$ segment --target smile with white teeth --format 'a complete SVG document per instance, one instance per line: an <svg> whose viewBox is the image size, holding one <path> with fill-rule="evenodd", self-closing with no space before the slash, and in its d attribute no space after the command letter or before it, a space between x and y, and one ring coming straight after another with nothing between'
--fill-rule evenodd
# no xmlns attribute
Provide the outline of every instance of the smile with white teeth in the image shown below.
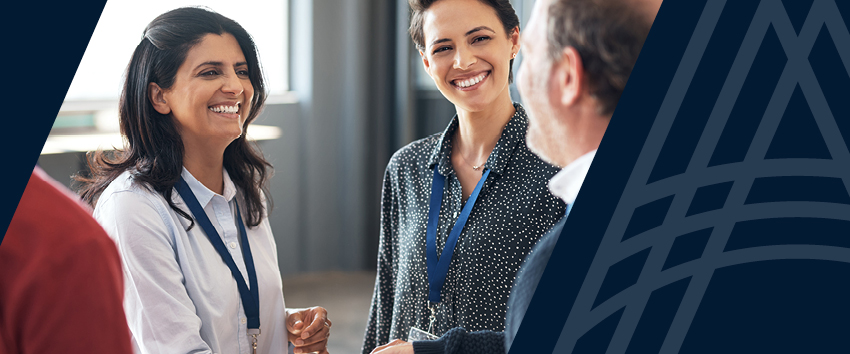
<svg viewBox="0 0 850 354"><path fill-rule="evenodd" d="M457 86L461 88L466 88L474 85L482 81L488 74L488 72L484 72L474 77L464 80L457 80L453 83Z"/></svg>
<svg viewBox="0 0 850 354"><path fill-rule="evenodd" d="M213 106L209 107L210 110L217 113L238 113L240 104L238 102L236 105L230 106L220 105L222 106Z"/></svg>

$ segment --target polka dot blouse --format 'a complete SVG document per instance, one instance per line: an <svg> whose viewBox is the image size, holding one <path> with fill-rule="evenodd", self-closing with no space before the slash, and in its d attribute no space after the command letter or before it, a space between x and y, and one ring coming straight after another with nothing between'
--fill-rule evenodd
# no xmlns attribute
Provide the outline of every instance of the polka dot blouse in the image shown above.
<svg viewBox="0 0 850 354"><path fill-rule="evenodd" d="M516 113L504 128L500 139L485 164L491 171L457 243L437 309L433 334L440 335L455 327L463 327L470 331L484 330L503 331L508 297L518 269L535 244L565 213L565 204L549 192L546 182L558 172L557 168L542 161L527 148L525 138L528 119L523 108L515 103ZM426 228L434 167L446 178L438 226L437 251L441 254L443 246L463 206L461 186L450 161L453 134L459 125L456 115L445 131L411 143L395 153L387 167L383 184L381 227L378 261L378 271L362 353L368 353L375 347L396 339L406 340L411 327L428 330L430 311L428 307L428 279L426 259Z"/></svg>

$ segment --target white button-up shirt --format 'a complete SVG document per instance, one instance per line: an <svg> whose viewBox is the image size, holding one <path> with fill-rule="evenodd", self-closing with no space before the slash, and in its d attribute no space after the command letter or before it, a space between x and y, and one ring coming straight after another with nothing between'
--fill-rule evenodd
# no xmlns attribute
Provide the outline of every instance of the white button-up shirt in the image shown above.
<svg viewBox="0 0 850 354"><path fill-rule="evenodd" d="M597 150L592 150L575 160L565 167L550 180L548 185L551 193L560 198L567 204L572 204L576 199Z"/></svg>
<svg viewBox="0 0 850 354"><path fill-rule="evenodd" d="M247 333L246 318L237 285L229 269L197 223L187 232L190 221L178 215L159 194L133 181L127 171L109 185L99 198L93 215L117 243L122 259L125 287L124 308L137 353L251 353L251 341ZM258 353L287 353L288 343L285 324L285 308L275 242L266 215L258 227L246 228L258 279L260 306L261 334L258 338ZM223 172L224 184L223 195L219 195L206 188L184 168L182 174L225 244L244 279L248 280L235 219L235 201L239 200L244 215L244 203L227 172ZM172 195L175 206L192 215L190 211L175 190Z"/></svg>

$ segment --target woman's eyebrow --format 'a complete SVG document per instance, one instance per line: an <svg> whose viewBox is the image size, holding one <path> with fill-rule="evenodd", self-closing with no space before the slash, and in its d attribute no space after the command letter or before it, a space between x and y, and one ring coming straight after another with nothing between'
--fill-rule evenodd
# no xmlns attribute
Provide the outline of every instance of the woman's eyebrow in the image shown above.
<svg viewBox="0 0 850 354"><path fill-rule="evenodd" d="M223 64L222 62L210 61L206 61L208 62L204 62L196 66L194 70L197 70L205 66L223 66Z"/></svg>
<svg viewBox="0 0 850 354"><path fill-rule="evenodd" d="M197 70L205 66L215 66L219 67L220 66L224 66L223 62L215 61L207 61L196 66L194 70ZM238 62L233 65L235 67L243 66L247 66L248 65L246 61L242 61L244 62Z"/></svg>
<svg viewBox="0 0 850 354"><path fill-rule="evenodd" d="M494 33L496 32L492 29L486 26L479 26L477 27L476 27L467 32L466 32L465 36L468 36L480 30L487 30Z"/></svg>
<svg viewBox="0 0 850 354"><path fill-rule="evenodd" d="M468 36L478 31L483 30L487 30L494 33L496 32L492 29L486 26L479 26L472 29L465 33L465 36ZM446 38L441 38L443 39L438 39L431 42L430 46L433 46L439 43L447 42L452 40Z"/></svg>

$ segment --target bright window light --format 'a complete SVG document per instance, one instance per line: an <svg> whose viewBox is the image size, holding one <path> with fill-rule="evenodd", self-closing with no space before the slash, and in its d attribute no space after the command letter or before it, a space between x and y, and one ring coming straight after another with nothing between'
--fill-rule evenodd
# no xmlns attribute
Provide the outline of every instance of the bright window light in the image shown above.
<svg viewBox="0 0 850 354"><path fill-rule="evenodd" d="M141 40L145 26L157 16L165 12L179 7L200 5L196 1L178 0L150 0L146 1L110 0L106 4L66 96L65 101L117 100L120 94L125 69L135 48ZM287 0L245 0L241 1L205 0L203 6L234 20L244 27L253 38L257 46L270 94L282 94L288 90L288 79L287 75L288 59L287 51L288 47Z"/></svg>

